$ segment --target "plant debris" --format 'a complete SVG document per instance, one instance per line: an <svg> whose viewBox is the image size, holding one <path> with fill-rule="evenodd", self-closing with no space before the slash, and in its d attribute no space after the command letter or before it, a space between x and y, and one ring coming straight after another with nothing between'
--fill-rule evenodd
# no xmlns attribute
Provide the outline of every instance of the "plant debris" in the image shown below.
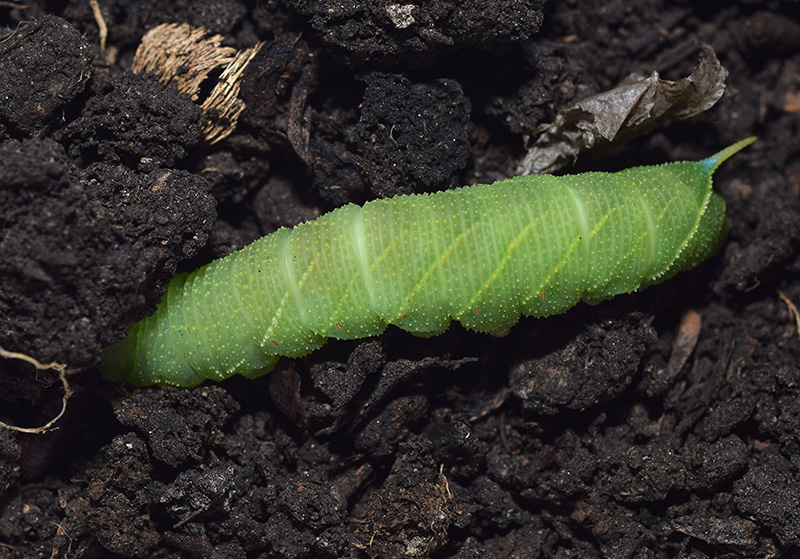
<svg viewBox="0 0 800 559"><path fill-rule="evenodd" d="M199 104L209 121L203 125L202 134L206 143L212 145L230 135L235 128L239 117L246 105L239 97L240 83L246 68L264 44L263 42L239 52L232 48L221 46L224 39L221 35L213 35L205 28L173 23L159 25L145 35L134 57L132 70L138 73L150 71L158 76L160 87L165 88L174 83L180 93L188 93L195 102L199 101L201 87L214 71L222 71L209 95Z"/></svg>
<svg viewBox="0 0 800 559"><path fill-rule="evenodd" d="M688 77L676 82L661 79L657 70L647 76L632 72L614 88L587 98L560 112L553 123L539 126L532 135L538 137L525 156L518 170L519 175L550 174L575 161L580 153L601 143L614 141L619 136L634 137L656 122L688 119L706 111L716 104L725 91L725 82L728 72L719 62L712 47L704 44L699 63Z"/></svg>

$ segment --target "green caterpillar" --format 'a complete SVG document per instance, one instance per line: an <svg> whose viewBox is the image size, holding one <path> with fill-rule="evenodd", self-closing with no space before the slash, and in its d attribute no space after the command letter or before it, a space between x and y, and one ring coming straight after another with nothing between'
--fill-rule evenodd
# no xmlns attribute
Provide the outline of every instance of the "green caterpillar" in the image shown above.
<svg viewBox="0 0 800 559"><path fill-rule="evenodd" d="M568 176L527 176L431 194L412 195L341 207L315 220L265 236L240 251L172 280L155 314L129 327L126 339L104 350L102 367L105 378L141 385L158 384L192 387L208 379L221 380L238 373L252 378L270 371L280 357L300 357L322 346L328 338L352 339L378 335L390 324L421 336L441 334L453 320L479 332L498 332L513 325L521 314L541 317L563 312L582 298L600 300L658 283L705 260L719 246L725 231L725 201L712 190L712 174L723 161L756 140L749 137L702 161L635 167L615 173L592 172Z"/></svg>

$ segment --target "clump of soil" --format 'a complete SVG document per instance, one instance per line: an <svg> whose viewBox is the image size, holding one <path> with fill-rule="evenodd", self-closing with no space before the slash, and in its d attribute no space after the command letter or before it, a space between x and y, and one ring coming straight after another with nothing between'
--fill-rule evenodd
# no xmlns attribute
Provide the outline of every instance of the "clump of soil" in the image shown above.
<svg viewBox="0 0 800 559"><path fill-rule="evenodd" d="M798 525L800 342L795 304L800 304L800 135L800 33L792 6L639 3L441 2L194 2L153 6L100 2L97 16L88 3L31 2L0 5L0 347L66 364L75 393L57 431L37 436L0 429L0 557L180 557L225 558L426 557L788 557L800 544ZM282 362L274 373L252 381L239 377L189 390L132 387L104 382L96 369L101 349L124 335L126 325L153 312L170 278L243 246L260 235L310 219L348 202L483 183L511 176L524 155L525 137L576 102L611 88L634 71L677 80L690 73L706 43L729 72L725 96L703 117L644 130L633 143L612 146L566 171L615 170L639 164L704 157L753 133L761 139L718 171L714 184L726 201L731 230L721 251L704 265L640 293L542 320L524 319L505 337L478 335L455 326L439 337L424 340L392 328L376 339L333 343L304 359ZM200 136L205 117L190 97L159 88L155 76L130 72L134 50L147 30L167 21L206 27L238 51L266 41L246 72L240 93L247 106L233 135L209 147ZM0 422L40 426L59 411L59 386L25 364L0 360ZM102 51L100 17L108 31Z"/></svg>

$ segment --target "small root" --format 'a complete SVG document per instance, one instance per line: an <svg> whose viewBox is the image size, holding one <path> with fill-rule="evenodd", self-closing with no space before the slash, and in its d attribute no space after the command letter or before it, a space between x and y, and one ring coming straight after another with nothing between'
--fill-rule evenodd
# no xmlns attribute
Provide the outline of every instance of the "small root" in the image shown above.
<svg viewBox="0 0 800 559"><path fill-rule="evenodd" d="M777 293L779 297L787 306L790 316L794 319L796 328L796 333L800 338L800 313L797 308L794 304L782 291L778 290Z"/></svg>
<svg viewBox="0 0 800 559"><path fill-rule="evenodd" d="M54 362L47 364L43 364L34 358L26 354L8 351L0 347L0 357L8 359L15 359L27 362L34 366L38 370L55 370L63 386L62 407L60 412L52 419L43 426L32 428L25 428L7 424L0 420L0 428L4 428L10 430L24 433L37 434L42 434L54 428L53 426L64 414L67 407L67 403L73 392L66 378L66 366L60 363Z"/></svg>
<svg viewBox="0 0 800 559"><path fill-rule="evenodd" d="M97 0L90 0L90 5L96 22L98 26L101 52L106 50L106 42L108 33L108 29L102 13L101 9Z"/></svg>

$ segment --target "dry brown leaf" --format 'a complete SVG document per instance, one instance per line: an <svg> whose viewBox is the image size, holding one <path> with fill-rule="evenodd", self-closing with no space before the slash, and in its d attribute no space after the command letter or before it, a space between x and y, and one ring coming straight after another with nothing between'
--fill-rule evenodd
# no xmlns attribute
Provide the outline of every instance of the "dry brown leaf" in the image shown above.
<svg viewBox="0 0 800 559"><path fill-rule="evenodd" d="M728 72L719 62L712 47L703 44L700 61L689 76L676 82L661 79L655 70L650 76L631 74L613 89L582 100L575 105L560 112L553 123L540 126L535 133L541 133L529 149L518 170L519 175L551 173L574 161L581 152L602 142L611 142L621 134L631 135L658 120L664 121L688 119L709 109L719 100L724 92Z"/></svg>

